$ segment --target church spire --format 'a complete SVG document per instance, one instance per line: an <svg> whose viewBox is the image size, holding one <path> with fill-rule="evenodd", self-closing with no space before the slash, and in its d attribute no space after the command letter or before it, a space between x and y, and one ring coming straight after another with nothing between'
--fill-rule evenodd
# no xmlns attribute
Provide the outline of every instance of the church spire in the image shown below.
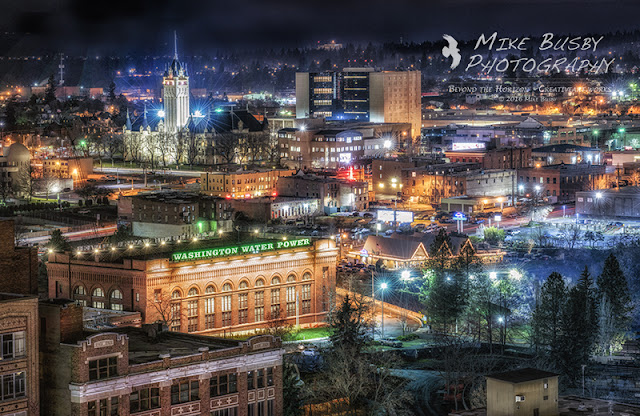
<svg viewBox="0 0 640 416"><path fill-rule="evenodd" d="M127 112L125 126L127 130L131 131L132 129L132 125L130 117L129 109L127 106Z"/></svg>
<svg viewBox="0 0 640 416"><path fill-rule="evenodd" d="M177 42L177 31L174 30L174 59L177 60L178 60Z"/></svg>

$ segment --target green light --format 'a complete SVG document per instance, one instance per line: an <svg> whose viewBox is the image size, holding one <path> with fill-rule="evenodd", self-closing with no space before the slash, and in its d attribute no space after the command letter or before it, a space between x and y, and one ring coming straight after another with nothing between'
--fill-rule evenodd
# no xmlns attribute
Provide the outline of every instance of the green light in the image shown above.
<svg viewBox="0 0 640 416"><path fill-rule="evenodd" d="M81 140L80 142L80 146L86 146L86 142L85 140Z"/></svg>
<svg viewBox="0 0 640 416"><path fill-rule="evenodd" d="M176 262L198 260L246 254L257 254L263 252L307 246L311 245L311 239L306 238L300 239L258 243L227 247L217 248L209 248L176 253L172 253L171 258L171 262Z"/></svg>
<svg viewBox="0 0 640 416"><path fill-rule="evenodd" d="M598 130L594 130L593 133L593 135L597 136L599 133L599 131Z"/></svg>
<svg viewBox="0 0 640 416"><path fill-rule="evenodd" d="M217 108L214 110L216 113L220 113L223 112L223 109L221 108Z"/></svg>
<svg viewBox="0 0 640 416"><path fill-rule="evenodd" d="M204 224L203 223L202 221L201 221L197 223L199 230L200 233L202 233Z"/></svg>
<svg viewBox="0 0 640 416"><path fill-rule="evenodd" d="M624 127L620 127L618 130L619 133L623 133L625 132L625 128Z"/></svg>

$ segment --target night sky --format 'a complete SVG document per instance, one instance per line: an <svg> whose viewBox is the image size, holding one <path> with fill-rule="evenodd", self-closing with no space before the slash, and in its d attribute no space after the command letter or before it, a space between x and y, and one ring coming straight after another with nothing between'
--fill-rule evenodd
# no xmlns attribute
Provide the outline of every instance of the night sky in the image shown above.
<svg viewBox="0 0 640 416"><path fill-rule="evenodd" d="M468 0L385 0L355 1L231 0L227 1L151 0L116 0L100 1L78 0L1 0L0 26L2 30L16 32L24 47L35 44L53 50L65 49L69 52L97 53L118 51L123 52L166 53L166 48L171 47L173 29L178 30L182 44L188 44L191 53L220 49L307 46L319 40L324 41L335 39L340 42L397 41L402 37L406 41L438 40L444 32L459 38L476 38L480 33L498 31L500 35L534 35L546 32L585 34L639 28L640 2L629 0L614 1L590 0L496 0L490 1Z"/></svg>

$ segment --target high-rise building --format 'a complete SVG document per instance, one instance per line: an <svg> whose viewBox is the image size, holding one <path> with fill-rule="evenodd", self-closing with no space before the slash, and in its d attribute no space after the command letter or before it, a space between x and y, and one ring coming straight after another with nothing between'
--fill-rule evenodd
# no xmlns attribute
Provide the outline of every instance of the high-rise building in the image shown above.
<svg viewBox="0 0 640 416"><path fill-rule="evenodd" d="M322 117L328 120L349 120L394 123L411 122L411 137L416 137L420 134L421 124L421 71L385 71L377 72L370 68L346 68L340 72L327 71L315 73L305 72L296 74L296 117L301 118L310 118Z"/></svg>
<svg viewBox="0 0 640 416"><path fill-rule="evenodd" d="M181 63L178 58L177 45L177 37L175 37L174 59L165 72L163 78L163 95L165 124L167 133L172 134L176 132L187 124L189 117L189 79L187 71L186 64Z"/></svg>

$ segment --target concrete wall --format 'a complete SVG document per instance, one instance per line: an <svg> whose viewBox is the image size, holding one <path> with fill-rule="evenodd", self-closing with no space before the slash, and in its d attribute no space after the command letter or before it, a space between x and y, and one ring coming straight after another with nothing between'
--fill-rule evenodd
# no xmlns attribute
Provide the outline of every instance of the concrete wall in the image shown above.
<svg viewBox="0 0 640 416"><path fill-rule="evenodd" d="M306 118L310 115L309 98L309 75L308 71L303 73L296 73L296 118Z"/></svg>

